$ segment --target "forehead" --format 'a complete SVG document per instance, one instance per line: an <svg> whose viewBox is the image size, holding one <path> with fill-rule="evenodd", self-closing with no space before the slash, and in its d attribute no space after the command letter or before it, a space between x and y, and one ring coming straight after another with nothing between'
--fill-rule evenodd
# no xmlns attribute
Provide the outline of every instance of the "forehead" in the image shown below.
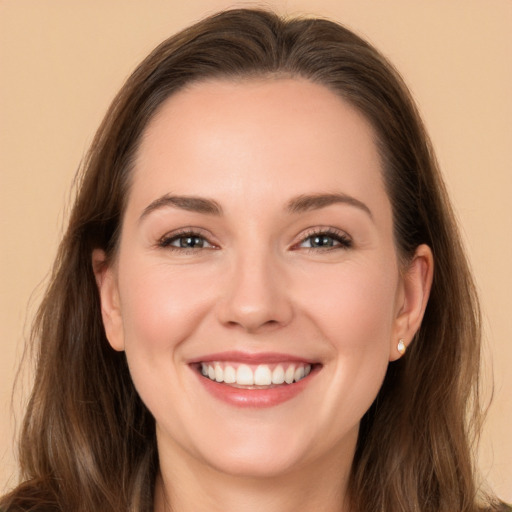
<svg viewBox="0 0 512 512"><path fill-rule="evenodd" d="M327 88L304 79L286 78L266 78L235 81L219 80L192 84L166 100L145 129L136 157L132 192L142 201L147 202L164 193L188 194L210 196L214 194L229 197L235 194L248 200L261 201L275 197L285 191L290 195L309 194L313 188L318 192L329 192L336 188L355 196L366 196L371 190L383 193L381 163L372 126L360 112Z"/></svg>

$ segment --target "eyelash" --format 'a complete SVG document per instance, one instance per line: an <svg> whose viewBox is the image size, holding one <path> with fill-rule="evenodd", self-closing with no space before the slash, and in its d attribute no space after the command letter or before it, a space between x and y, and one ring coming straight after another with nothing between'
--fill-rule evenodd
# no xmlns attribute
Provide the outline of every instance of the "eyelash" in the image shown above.
<svg viewBox="0 0 512 512"><path fill-rule="evenodd" d="M215 245L208 241L202 232L190 228L186 228L175 233L164 235L157 243L158 247L167 249L173 251L177 251L185 253L195 252L200 250L211 249L216 249ZM171 245L172 243L187 238L195 238L200 239L208 244L208 247L178 247Z"/></svg>
<svg viewBox="0 0 512 512"><path fill-rule="evenodd" d="M189 253L204 250L216 249L217 247L206 238L200 231L192 229L183 229L176 233L168 234L164 235L157 243L158 247L174 251L178 251L184 253ZM351 248L353 244L351 239L344 233L332 228L316 228L306 233L306 234L300 241L292 246L292 249L300 249L301 244L316 237L318 238L322 237L332 239L337 245L322 247L303 247L303 249L310 251L330 251L340 249L347 249ZM208 247L177 247L170 244L185 238L197 238L208 244Z"/></svg>
<svg viewBox="0 0 512 512"><path fill-rule="evenodd" d="M353 243L349 236L343 232L340 231L333 228L315 228L305 234L305 236L298 243L293 246L299 248L301 244L315 237L319 238L322 237L332 239L337 245L322 247L308 247L302 248L310 251L329 251L343 249L348 249L352 247Z"/></svg>

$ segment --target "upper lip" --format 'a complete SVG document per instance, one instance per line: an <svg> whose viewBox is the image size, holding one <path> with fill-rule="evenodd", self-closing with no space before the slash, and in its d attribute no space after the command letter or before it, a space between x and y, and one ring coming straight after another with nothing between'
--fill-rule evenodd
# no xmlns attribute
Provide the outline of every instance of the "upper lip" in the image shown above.
<svg viewBox="0 0 512 512"><path fill-rule="evenodd" d="M238 351L223 351L225 352L210 353L193 359L189 361L189 364L194 364L203 362L228 361L252 364L267 364L285 362L307 363L312 364L316 362L310 359L289 354L273 352L250 353Z"/></svg>

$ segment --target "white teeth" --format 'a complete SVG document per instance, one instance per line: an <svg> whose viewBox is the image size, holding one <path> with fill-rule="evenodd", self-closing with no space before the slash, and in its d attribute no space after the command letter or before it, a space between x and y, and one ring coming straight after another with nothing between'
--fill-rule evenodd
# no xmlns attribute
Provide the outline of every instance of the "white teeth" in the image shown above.
<svg viewBox="0 0 512 512"><path fill-rule="evenodd" d="M227 384L236 384L242 386L262 386L281 385L284 383L291 384L300 380L309 375L311 368L311 364L289 364L285 370L286 364L278 364L272 371L269 365L260 364L253 370L249 365L241 364L236 369L233 365L220 362L214 362L210 363L201 363L201 371L202 375L217 382L223 382Z"/></svg>
<svg viewBox="0 0 512 512"><path fill-rule="evenodd" d="M244 385L254 385L254 378L253 373L250 367L243 364L238 367L236 375L236 380L237 384Z"/></svg>
<svg viewBox="0 0 512 512"><path fill-rule="evenodd" d="M219 363L215 364L215 380L218 382L222 382L224 381L223 376L223 368L218 364Z"/></svg>
<svg viewBox="0 0 512 512"><path fill-rule="evenodd" d="M268 385L272 384L272 375L269 367L265 365L259 365L254 373L254 383L261 386Z"/></svg>
<svg viewBox="0 0 512 512"><path fill-rule="evenodd" d="M229 365L225 367L224 372L224 382L228 384L237 382L236 381L236 374L235 369L231 366Z"/></svg>
<svg viewBox="0 0 512 512"><path fill-rule="evenodd" d="M285 373L285 381L287 384L291 384L292 383L294 379L295 367L296 366L293 365L289 366Z"/></svg>
<svg viewBox="0 0 512 512"><path fill-rule="evenodd" d="M285 373L283 368L282 365L278 365L274 370L272 373L272 383L277 385L278 384L283 384L285 379Z"/></svg>

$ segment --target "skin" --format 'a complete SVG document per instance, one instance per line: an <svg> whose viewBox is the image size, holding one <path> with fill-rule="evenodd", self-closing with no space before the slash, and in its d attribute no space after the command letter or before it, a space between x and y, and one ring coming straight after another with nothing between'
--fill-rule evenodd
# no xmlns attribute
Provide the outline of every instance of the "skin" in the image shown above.
<svg viewBox="0 0 512 512"><path fill-rule="evenodd" d="M255 79L244 81L211 81L193 85L167 99L146 129L139 147L116 259L110 266L101 265L106 256L98 249L93 255L107 336L114 349L125 351L136 388L155 418L161 466L154 509L180 511L295 511L298 507L327 511L348 510L345 493L360 420L376 396L390 362L401 356L396 347L400 337L409 343L420 324L430 289L433 264L430 249L421 245L407 268L400 268L393 239L391 206L383 185L381 164L371 126L359 112L321 85L298 79ZM284 353L318 362L320 369L298 396L274 407L242 409L211 397L188 362L202 355L229 350ZM361 203L344 201L299 211L289 211L288 204L300 196L341 193ZM158 199L167 195L200 197L215 201L223 213L191 211ZM180 249L177 234L193 226L204 247ZM326 247L312 247L312 234L327 232ZM174 240L163 248L162 237Z"/></svg>

